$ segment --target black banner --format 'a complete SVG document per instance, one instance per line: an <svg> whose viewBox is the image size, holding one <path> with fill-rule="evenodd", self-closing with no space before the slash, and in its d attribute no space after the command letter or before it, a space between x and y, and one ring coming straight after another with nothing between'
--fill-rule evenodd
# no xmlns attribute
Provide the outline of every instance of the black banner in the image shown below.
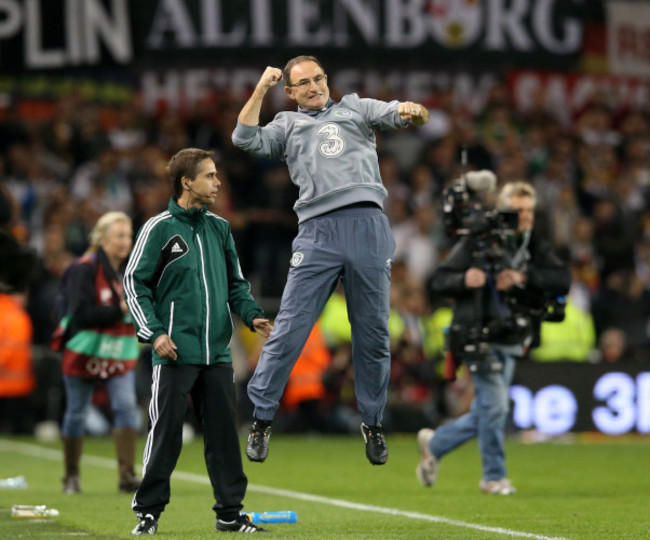
<svg viewBox="0 0 650 540"><path fill-rule="evenodd" d="M134 22L132 15L132 0L3 0L0 4L0 72L20 72L28 70L51 70L84 68L90 66L125 66L134 62L132 26Z"/></svg>
<svg viewBox="0 0 650 540"><path fill-rule="evenodd" d="M220 65L225 66L282 64L291 56L308 53L322 55L327 61L366 67L381 66L387 62L406 69L427 66L439 68L441 63L463 67L486 63L516 65L556 66L566 68L575 65L581 51L586 17L594 10L587 6L601 3L582 0L1 0L0 5L0 69L5 70L48 70L110 65L136 67Z"/></svg>
<svg viewBox="0 0 650 540"><path fill-rule="evenodd" d="M469 63L479 60L499 61L530 57L566 62L576 59L582 44L584 11L581 0L526 0L520 1L484 0L176 0L149 0L133 3L135 40L138 56L145 61L171 60L170 55L187 60L249 61L259 57L260 53L282 58L306 52L336 56L344 53L348 61L378 63L388 61L401 63L406 67L417 64L452 60ZM226 58L214 56L215 50L226 54Z"/></svg>

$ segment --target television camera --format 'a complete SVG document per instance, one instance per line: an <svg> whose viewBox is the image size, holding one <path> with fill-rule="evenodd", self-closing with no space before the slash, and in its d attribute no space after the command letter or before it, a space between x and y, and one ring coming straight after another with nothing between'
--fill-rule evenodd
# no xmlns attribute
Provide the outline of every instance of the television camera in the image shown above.
<svg viewBox="0 0 650 540"><path fill-rule="evenodd" d="M485 210L483 199L487 193L495 190L497 178L493 172L486 170L466 172L443 192L443 212L445 228L448 234L453 237L469 237L472 241L477 266L487 271L497 272L508 266L504 246L514 234L518 227L518 212L510 209ZM489 262L490 268L484 268Z"/></svg>
<svg viewBox="0 0 650 540"><path fill-rule="evenodd" d="M540 321L560 322L564 319L565 297L550 298L542 291L531 290L527 287L514 287L505 294L496 292L495 277L502 269L513 268L511 256L516 251L515 238L519 223L519 216L517 210L503 209L486 209L484 199L487 193L496 190L497 177L489 170L466 172L443 192L443 212L445 228L449 236L470 239L472 252L472 266L485 271L494 311L490 317L484 318L483 299L480 289L475 291L475 303L476 323L468 328L451 327L449 332L450 348L453 354L458 356L468 365L470 370L486 369L494 371L499 370L499 361L489 358L489 342L526 342L531 334L537 334ZM531 344L536 345L539 336L533 335ZM525 264L516 269L525 271Z"/></svg>

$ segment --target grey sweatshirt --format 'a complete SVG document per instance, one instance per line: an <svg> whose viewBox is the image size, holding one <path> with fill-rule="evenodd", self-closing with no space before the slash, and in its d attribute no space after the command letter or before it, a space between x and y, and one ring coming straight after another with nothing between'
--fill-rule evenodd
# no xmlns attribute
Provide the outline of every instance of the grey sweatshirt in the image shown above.
<svg viewBox="0 0 650 540"><path fill-rule="evenodd" d="M399 101L386 102L351 94L343 97L338 104L330 100L324 109L317 111L287 111L278 113L272 121L264 127L243 125L239 121L231 137L234 145L256 156L281 159L287 163L292 181L299 187L299 198L293 207L300 222L344 206L360 202L373 202L383 209L383 201L387 194L380 177L376 146L375 129L395 129L408 125L397 112Z"/></svg>

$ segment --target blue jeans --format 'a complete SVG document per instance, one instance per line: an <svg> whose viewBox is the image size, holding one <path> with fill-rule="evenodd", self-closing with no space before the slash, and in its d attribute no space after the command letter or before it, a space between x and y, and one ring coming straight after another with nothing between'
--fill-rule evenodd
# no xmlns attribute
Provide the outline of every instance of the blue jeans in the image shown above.
<svg viewBox="0 0 650 540"><path fill-rule="evenodd" d="M86 416L90 406L97 379L63 375L66 395L66 408L63 420L62 435L67 438L75 438L83 436ZM105 381L114 418L113 423L114 428L137 428L137 406L135 384L135 370L130 370L124 374L111 377Z"/></svg>
<svg viewBox="0 0 650 540"><path fill-rule="evenodd" d="M515 361L513 357L492 349L492 353L498 355L504 363L503 373L472 373L475 395L468 413L437 429L430 443L430 451L438 459L474 437L478 437L479 447L482 463L484 481L499 480L506 477L504 442L504 429L509 407L509 387L514 373Z"/></svg>

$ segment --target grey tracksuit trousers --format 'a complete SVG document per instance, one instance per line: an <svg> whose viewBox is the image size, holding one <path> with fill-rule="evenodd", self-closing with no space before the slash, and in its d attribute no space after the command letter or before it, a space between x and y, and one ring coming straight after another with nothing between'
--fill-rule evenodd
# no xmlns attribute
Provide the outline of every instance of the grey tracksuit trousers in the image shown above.
<svg viewBox="0 0 650 540"><path fill-rule="evenodd" d="M254 417L264 420L272 420L290 374L317 319L340 279L344 287L352 333L352 355L357 403L364 423L374 426L380 422L385 404L390 370L390 360L388 322L391 267L395 245L387 218L377 206L353 205L302 222L292 246L293 256L279 311L271 337L263 348L256 370L248 385L248 394L255 407Z"/></svg>

